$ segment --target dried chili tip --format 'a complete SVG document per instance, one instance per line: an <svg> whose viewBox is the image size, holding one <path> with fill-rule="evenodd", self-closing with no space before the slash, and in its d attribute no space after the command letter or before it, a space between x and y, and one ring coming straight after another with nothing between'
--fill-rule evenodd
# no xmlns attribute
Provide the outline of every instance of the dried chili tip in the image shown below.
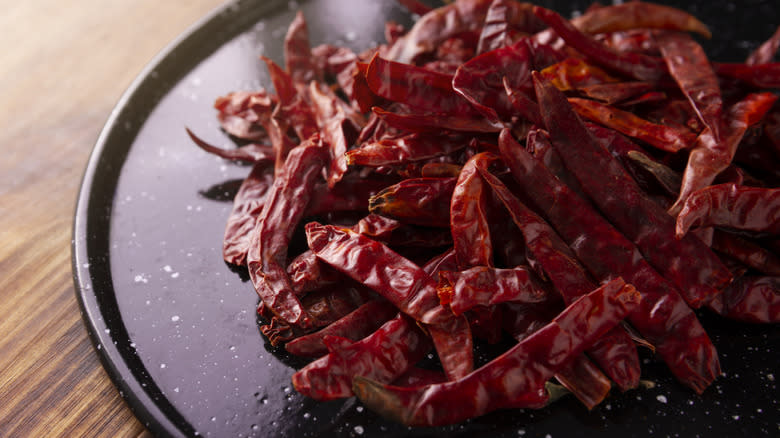
<svg viewBox="0 0 780 438"><path fill-rule="evenodd" d="M193 133L187 126L185 130L193 142L204 151L218 156L225 159L252 163L262 161L273 161L275 156L272 146L253 143L239 147L235 149L223 149L206 142Z"/></svg>

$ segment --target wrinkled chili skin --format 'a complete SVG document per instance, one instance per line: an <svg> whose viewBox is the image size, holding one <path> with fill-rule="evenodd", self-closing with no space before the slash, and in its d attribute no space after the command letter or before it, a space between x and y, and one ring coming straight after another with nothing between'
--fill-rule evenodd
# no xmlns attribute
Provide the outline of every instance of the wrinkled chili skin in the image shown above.
<svg viewBox="0 0 780 438"><path fill-rule="evenodd" d="M780 189L739 186L733 183L710 186L692 193L686 200L677 218L676 233L678 238L684 235L693 227L700 227L717 226L759 232L764 232L775 235L780 233Z"/></svg>
<svg viewBox="0 0 780 438"><path fill-rule="evenodd" d="M675 79L680 89L689 101L703 123L718 141L721 139L721 117L723 109L723 103L718 80L702 47L688 34L676 32L656 32L654 36L671 76Z"/></svg>
<svg viewBox="0 0 780 438"><path fill-rule="evenodd" d="M385 416L409 426L436 426L454 423L501 408L542 407L546 402L548 397L543 384L558 370L579 354L591 343L614 326L639 303L639 295L634 288L621 282L609 284L594 291L576 301L550 323L487 364L459 380L438 384L406 388L386 386L361 377L354 380L353 391L367 406ZM464 399L461 394L473 395ZM452 403L456 398L459 403Z"/></svg>
<svg viewBox="0 0 780 438"><path fill-rule="evenodd" d="M440 305L436 290L436 283L425 271L380 243L349 230L311 222L305 226L309 246L319 258L338 270L372 289L395 305L400 311L438 331L434 337L434 344L445 371L450 378L456 378L470 372L473 366L473 347L470 330L465 318L455 316L447 309Z"/></svg>
<svg viewBox="0 0 780 438"><path fill-rule="evenodd" d="M234 199L232 209L227 221L223 241L223 258L226 262L240 266L246 265L248 252L253 231L264 207L265 201L273 184L273 164L258 162L253 167L251 172L242 183Z"/></svg>
<svg viewBox="0 0 780 438"><path fill-rule="evenodd" d="M576 112L582 117L606 126L631 137L639 139L658 149L673 153L691 146L696 139L696 135L686 128L680 129L664 125L655 124L639 117L630 112L621 110L592 100L577 98L568 98L569 101Z"/></svg>
<svg viewBox="0 0 780 438"><path fill-rule="evenodd" d="M391 382L424 357L431 350L431 343L419 328L405 316L399 315L381 326L377 331L357 342L335 336L325 336L323 342L327 345L330 353L310 363L292 376L292 382L296 390L303 395L319 400L329 400L353 396L351 387L353 376L369 376L373 379L384 382Z"/></svg>
<svg viewBox="0 0 780 438"><path fill-rule="evenodd" d="M303 216L310 197L311 190L320 175L326 160L327 152L314 137L292 150L285 163L285 172L275 180L265 202L264 207L253 233L247 257L247 263L251 279L259 295L269 310L286 322L306 329L312 323L305 313L295 295L290 278L286 271L287 247L294 231Z"/></svg>
<svg viewBox="0 0 780 438"><path fill-rule="evenodd" d="M684 202L692 193L709 185L714 181L716 176L730 165L748 127L759 122L779 97L771 93L752 93L728 109L721 136L722 140L718 141L710 130L706 129L700 134L689 155L683 178L679 196L669 211L674 215L678 214Z"/></svg>
<svg viewBox="0 0 780 438"><path fill-rule="evenodd" d="M642 300L639 307L629 315L628 320L648 341L655 345L657 351L678 379L700 393L721 373L715 348L694 314L675 288L649 265L632 243L618 231L590 205L558 180L540 163L524 150L511 136L510 132L503 132L499 141L502 157L527 196L533 201L539 211L543 211L557 231L568 243L579 259L596 278L603 280L619 275L633 284L641 285Z"/></svg>
<svg viewBox="0 0 780 438"><path fill-rule="evenodd" d="M309 42L308 28L304 16L300 10L288 27L288 31L284 39L284 50L285 66L286 70L294 81L301 83L308 83L316 79L322 80L322 72L314 62L314 58L312 52Z"/></svg>
<svg viewBox="0 0 780 438"><path fill-rule="evenodd" d="M533 271L521 265L510 269L499 269L486 266L476 266L462 271L444 271L439 273L439 281L438 294L442 304L449 304L451 310L457 315L479 305L486 306L511 301L529 303L534 303L544 300L548 291L542 286Z"/></svg>
<svg viewBox="0 0 780 438"><path fill-rule="evenodd" d="M654 81L663 77L666 73L666 66L661 59L635 53L625 53L617 52L603 45L588 35L583 33L555 12L535 5L534 13L548 24L569 45L580 52L593 61L608 69L639 80Z"/></svg>
<svg viewBox="0 0 780 438"><path fill-rule="evenodd" d="M553 144L567 167L577 178L588 195L606 217L627 237L635 243L645 258L665 276L677 285L688 303L694 308L698 308L719 293L720 289L731 281L731 274L710 249L694 236L687 236L682 240L674 238L674 219L663 208L647 197L618 161L596 142L574 112L563 94L548 82L543 82L535 76L537 96L543 109L542 114Z"/></svg>
<svg viewBox="0 0 780 438"><path fill-rule="evenodd" d="M450 203L457 179L450 177L446 178L421 178L407 179L385 189L369 199L369 212L383 215L416 225L449 228L450 220Z"/></svg>
<svg viewBox="0 0 780 438"><path fill-rule="evenodd" d="M326 336L337 336L354 341L358 341L374 332L383 324L392 318L398 313L396 308L384 300L371 300L338 320L328 325L319 331L299 337L285 344L285 349L292 354L305 357L320 357L327 354L328 350L322 339Z"/></svg>
<svg viewBox="0 0 780 438"><path fill-rule="evenodd" d="M479 170L482 176L486 180L523 234L526 247L532 255L540 275L550 280L567 305L595 288L595 283L579 262L570 248L544 220L525 206L493 175L489 171L486 165L490 159L483 159ZM640 374L640 365L636 349L626 333L619 327L609 332L609 336L599 339L588 351L610 377L624 390L636 387ZM477 156L492 156L494 161L499 158L487 152Z"/></svg>
<svg viewBox="0 0 780 438"><path fill-rule="evenodd" d="M774 276L780 276L780 257L776 253L761 246L754 242L721 230L715 230L713 237L712 248L721 253L726 254L747 266L767 275Z"/></svg>
<svg viewBox="0 0 780 438"><path fill-rule="evenodd" d="M462 168L453 191L449 210L450 220L449 228L451 230L456 257L460 269L467 269L474 266L493 266L493 246L490 234L488 206L489 199L488 191L477 168L476 160L478 156L474 156Z"/></svg>
<svg viewBox="0 0 780 438"><path fill-rule="evenodd" d="M721 315L731 319L753 323L780 323L780 277L774 276L761 277L755 276L746 276L739 279L727 287L718 301L711 308Z"/></svg>
<svg viewBox="0 0 780 438"><path fill-rule="evenodd" d="M768 64L772 61L780 47L780 25L778 27L771 37L764 42L749 55L745 62L748 65L755 65Z"/></svg>
<svg viewBox="0 0 780 438"><path fill-rule="evenodd" d="M714 64L715 71L720 76L738 79L753 87L761 89L775 89L780 88L780 63L770 63L754 65L750 65L735 63L718 63Z"/></svg>

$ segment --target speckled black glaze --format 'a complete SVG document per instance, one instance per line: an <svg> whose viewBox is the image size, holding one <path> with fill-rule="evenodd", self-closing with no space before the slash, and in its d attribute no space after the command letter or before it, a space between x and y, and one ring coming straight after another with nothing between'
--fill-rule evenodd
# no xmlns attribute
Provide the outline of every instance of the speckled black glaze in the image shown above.
<svg viewBox="0 0 780 438"><path fill-rule="evenodd" d="M206 140L218 144L230 142L217 126L211 103L218 96L234 90L249 90L268 83L267 73L257 57L262 53L281 62L281 40L298 7L306 13L313 43L332 42L360 49L383 39L383 23L389 17L408 24L411 18L392 0L324 0L296 2L256 0L229 4L207 17L165 51L139 77L111 115L89 161L78 203L74 225L73 264L76 286L86 324L107 371L138 417L158 436L449 436L555 437L584 436L645 437L654 436L777 436L780 432L776 377L780 379L780 329L733 323L704 313L701 319L719 349L724 375L700 397L675 382L664 366L645 353L642 378L656 382L656 387L614 394L591 413L570 397L539 411L501 411L452 427L414 430L390 423L363 409L355 399L321 403L301 397L291 386L290 375L305 363L269 346L259 333L254 310L258 299L244 273L233 270L221 260L221 241L232 195L249 168L212 157L194 147L183 130L187 125ZM714 60L738 61L773 31L780 16L780 2L770 1L700 1L682 5L710 26L715 37L704 44ZM583 10L588 2L542 1L545 6L564 12Z"/></svg>

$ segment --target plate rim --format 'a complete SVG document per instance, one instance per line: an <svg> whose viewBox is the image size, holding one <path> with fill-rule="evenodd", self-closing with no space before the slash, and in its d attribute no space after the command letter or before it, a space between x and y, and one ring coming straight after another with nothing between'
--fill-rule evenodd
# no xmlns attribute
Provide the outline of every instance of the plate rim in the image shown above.
<svg viewBox="0 0 780 438"><path fill-rule="evenodd" d="M92 149L80 182L74 210L71 232L71 267L75 293L84 325L103 368L135 417L155 436L184 437L188 435L169 418L158 405L157 401L136 380L128 380L123 376L132 375L131 370L118 346L114 342L97 297L98 291L92 281L88 242L90 229L88 218L92 203L91 199L101 159L109 152L110 136L115 130L120 129L119 122L141 87L152 80L152 74L187 42L198 37L213 22L222 16L241 9L242 0L228 0L215 7L188 26L151 58L129 84L116 102L101 129ZM121 168L114 171L121 174Z"/></svg>

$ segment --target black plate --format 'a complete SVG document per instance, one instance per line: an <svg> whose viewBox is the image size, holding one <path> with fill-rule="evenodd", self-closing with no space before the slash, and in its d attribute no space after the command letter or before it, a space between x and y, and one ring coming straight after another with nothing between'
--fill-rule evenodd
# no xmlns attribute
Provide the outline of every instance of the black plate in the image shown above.
<svg viewBox="0 0 780 438"><path fill-rule="evenodd" d="M447 428L413 430L390 423L363 409L354 398L322 404L302 397L291 387L290 376L301 363L270 347L260 335L254 311L258 300L249 281L221 261L221 240L232 193L250 168L215 159L195 148L183 131L187 125L210 142L229 143L217 126L211 104L217 96L239 89L250 90L268 82L267 73L257 58L261 53L281 62L281 39L299 6L308 18L312 43L331 42L359 49L383 39L383 23L389 18L408 24L411 18L392 0L324 0L295 2L257 0L231 3L209 15L157 57L121 99L97 142L83 181L74 224L73 269L85 322L105 367L137 416L158 436L473 436L479 432L492 436L730 436L777 435L780 429L775 378L780 378L779 329L726 322L706 314L701 317L720 352L725 375L700 397L677 384L663 366L647 356L643 375L658 386L614 395L590 413L570 397L540 411L503 411ZM715 60L738 60L774 31L780 7L773 1L741 3L700 1L686 7L710 25L716 37L705 44ZM558 11L583 10L587 3L545 2Z"/></svg>

